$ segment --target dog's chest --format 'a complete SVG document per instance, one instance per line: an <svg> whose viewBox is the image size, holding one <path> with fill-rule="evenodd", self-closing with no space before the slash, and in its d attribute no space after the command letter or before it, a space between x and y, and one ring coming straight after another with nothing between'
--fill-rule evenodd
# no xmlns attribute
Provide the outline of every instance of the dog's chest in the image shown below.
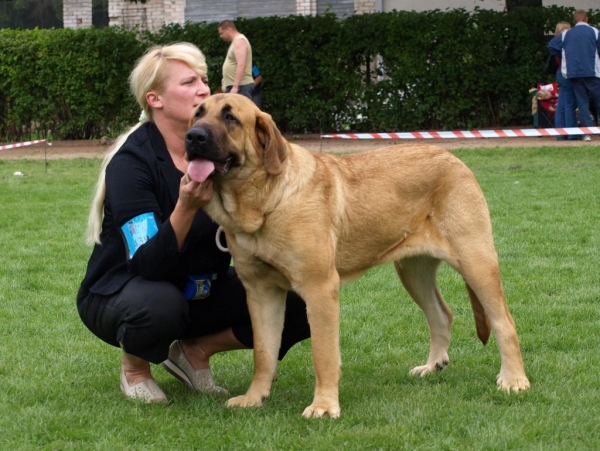
<svg viewBox="0 0 600 451"><path fill-rule="evenodd" d="M256 239L253 234L241 233L235 233L236 248L236 252L246 255L255 255L258 249L258 244Z"/></svg>
<svg viewBox="0 0 600 451"><path fill-rule="evenodd" d="M280 255L269 239L261 238L256 234L236 233L235 238L235 245L231 250L235 261L243 261L253 265L263 266L262 271L265 265L271 269L280 268L282 263L277 260Z"/></svg>

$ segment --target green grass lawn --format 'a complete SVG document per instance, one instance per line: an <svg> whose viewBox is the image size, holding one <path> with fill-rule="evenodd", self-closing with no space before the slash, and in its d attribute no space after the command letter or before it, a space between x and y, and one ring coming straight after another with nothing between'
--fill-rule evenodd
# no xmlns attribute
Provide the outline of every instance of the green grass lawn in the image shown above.
<svg viewBox="0 0 600 451"><path fill-rule="evenodd" d="M0 450L573 450L600 450L600 386L598 382L600 335L600 147L562 148L512 148L480 149L454 152L473 169L489 201L507 301L518 327L526 370L533 387L527 393L508 395L496 390L495 377L501 365L494 337L484 348L476 337L474 322L462 280L446 265L440 270L439 285L455 316L448 369L424 379L408 376L409 369L426 362L429 338L423 314L404 291L390 265L376 268L341 290L343 375L340 392L342 415L337 421L301 418L301 412L311 402L314 385L309 341L297 345L279 366L279 379L263 409L231 410L224 406L225 397L192 393L160 367L154 367L155 377L170 399L169 405L144 405L128 401L119 390L120 351L96 339L79 321L74 299L91 250L82 243L88 208L100 164L99 160L50 160L47 171L42 161L0 161ZM253 368L251 351L238 351L213 357L215 380L235 395L245 392L251 379Z"/></svg>

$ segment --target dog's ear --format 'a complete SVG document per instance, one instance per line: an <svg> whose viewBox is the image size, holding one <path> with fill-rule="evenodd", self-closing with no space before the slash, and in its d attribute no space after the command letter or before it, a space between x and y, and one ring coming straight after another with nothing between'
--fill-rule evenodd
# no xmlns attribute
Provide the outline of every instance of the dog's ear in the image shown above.
<svg viewBox="0 0 600 451"><path fill-rule="evenodd" d="M280 132L269 114L262 112L257 113L256 127L256 131L258 143L263 147L263 158L264 166L268 174L273 175L279 175L282 171L282 164L287 155L287 143Z"/></svg>

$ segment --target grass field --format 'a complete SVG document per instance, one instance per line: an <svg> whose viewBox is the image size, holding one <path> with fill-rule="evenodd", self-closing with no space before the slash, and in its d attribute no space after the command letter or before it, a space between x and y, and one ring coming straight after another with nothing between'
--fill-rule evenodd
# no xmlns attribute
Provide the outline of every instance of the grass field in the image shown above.
<svg viewBox="0 0 600 451"><path fill-rule="evenodd" d="M158 366L153 371L171 402L166 406L143 405L126 400L119 390L120 352L95 338L78 319L74 299L91 250L82 243L87 211L100 162L94 159L52 160L46 169L42 161L0 161L0 450L537 450L600 450L600 386L598 382L600 335L600 147L579 148L495 148L454 152L474 170L489 202L507 301L518 327L526 370L533 386L530 391L514 396L497 391L494 379L500 368L499 354L494 337L484 348L477 339L469 303L462 281L446 266L439 271L439 285L455 316L449 366L445 371L422 379L408 376L409 369L426 361L429 337L423 314L403 290L390 265L376 268L341 290L343 375L340 393L342 416L339 420L305 420L300 414L312 399L314 383L309 341L294 347L279 367L279 378L264 408L256 410L231 410L224 407L225 397L192 393ZM214 378L234 394L244 393L252 377L252 352L239 351L213 357Z"/></svg>

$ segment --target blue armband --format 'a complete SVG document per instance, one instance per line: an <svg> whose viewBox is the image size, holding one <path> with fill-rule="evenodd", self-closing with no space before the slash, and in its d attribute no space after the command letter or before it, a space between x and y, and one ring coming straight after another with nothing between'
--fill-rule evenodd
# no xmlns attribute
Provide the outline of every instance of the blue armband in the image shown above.
<svg viewBox="0 0 600 451"><path fill-rule="evenodd" d="M210 296L212 281L217 279L217 273L207 273L200 275L192 275L188 276L188 280L184 288L183 293L186 300L191 300L204 299Z"/></svg>
<svg viewBox="0 0 600 451"><path fill-rule="evenodd" d="M121 227L121 231L125 240L128 253L128 258L131 259L137 250L158 232L158 227L155 215L154 213L145 213L128 221Z"/></svg>

